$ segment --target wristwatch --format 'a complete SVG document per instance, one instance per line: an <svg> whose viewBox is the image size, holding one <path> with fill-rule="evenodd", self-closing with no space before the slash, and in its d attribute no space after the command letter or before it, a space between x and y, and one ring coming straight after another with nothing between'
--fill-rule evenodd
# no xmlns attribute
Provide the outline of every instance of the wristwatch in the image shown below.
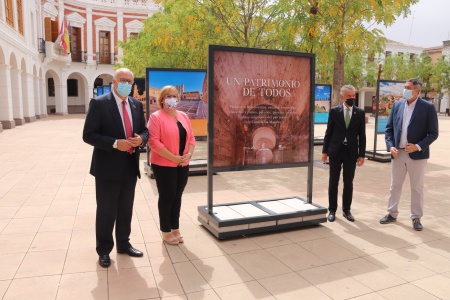
<svg viewBox="0 0 450 300"><path fill-rule="evenodd" d="M113 144L113 148L116 149L117 149L117 140L115 140L115 142Z"/></svg>

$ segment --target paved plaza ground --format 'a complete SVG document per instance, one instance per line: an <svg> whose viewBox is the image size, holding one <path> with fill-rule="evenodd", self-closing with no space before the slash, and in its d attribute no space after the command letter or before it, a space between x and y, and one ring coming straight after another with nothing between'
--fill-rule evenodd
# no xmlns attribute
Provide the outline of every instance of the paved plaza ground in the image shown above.
<svg viewBox="0 0 450 300"><path fill-rule="evenodd" d="M425 181L425 215L422 220L425 229L421 232L413 231L409 215L409 181L405 182L398 221L388 225L379 225L379 219L385 215L390 179L390 164L367 160L356 172L352 211L357 221L351 224L338 213L336 222L307 228L218 240L200 225L197 219L197 206L206 204L207 176L191 176L184 194L181 216L181 229L186 242L176 247L162 244L158 227L157 192L155 182L144 174L137 184L131 241L134 246L144 252L144 258L135 258L111 252L112 265L107 269L100 267L95 249L94 225L96 208L94 178L89 173L92 148L81 139L85 115L53 116L0 133L0 299L40 300L47 299L75 300L132 299L225 299L357 299L361 300L436 299L450 299L450 117L439 116L440 137L432 146ZM306 168L217 173L214 177L214 201L220 203L267 199L286 196L306 197ZM327 207L328 170L320 161L321 145L314 147L313 202ZM370 118L367 127L368 150L373 149L374 118ZM324 135L325 125L316 125L316 135ZM383 135L378 138L378 148L384 148ZM195 152L194 158L202 158L204 150ZM205 141L197 147L205 149Z"/></svg>

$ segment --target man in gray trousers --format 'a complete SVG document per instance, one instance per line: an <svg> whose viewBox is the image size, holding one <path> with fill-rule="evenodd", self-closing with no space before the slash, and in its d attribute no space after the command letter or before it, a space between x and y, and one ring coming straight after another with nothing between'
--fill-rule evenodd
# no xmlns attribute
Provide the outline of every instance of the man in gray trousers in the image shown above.
<svg viewBox="0 0 450 300"><path fill-rule="evenodd" d="M404 86L403 95L405 99L395 102L392 108L385 131L385 137L387 149L391 154L391 178L390 195L387 209L388 214L380 220L380 224L385 224L395 222L399 213L398 207L401 196L402 186L407 173L409 173L411 189L411 212L410 216L414 230L421 231L423 227L420 220L423 215L424 195L424 174L427 161L430 155L429 146L438 138L438 122L436 110L433 104L419 97L422 84L418 79L413 78L408 80Z"/></svg>

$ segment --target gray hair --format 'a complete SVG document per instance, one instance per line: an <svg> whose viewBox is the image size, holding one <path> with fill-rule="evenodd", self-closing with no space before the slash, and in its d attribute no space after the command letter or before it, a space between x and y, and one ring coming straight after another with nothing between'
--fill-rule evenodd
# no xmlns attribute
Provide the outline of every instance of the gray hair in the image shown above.
<svg viewBox="0 0 450 300"><path fill-rule="evenodd" d="M340 95L344 95L345 91L348 90L352 89L352 90L356 91L355 87L351 85L345 85L341 87L340 91Z"/></svg>
<svg viewBox="0 0 450 300"><path fill-rule="evenodd" d="M421 89L422 85L422 83L416 78L410 78L412 79L408 79L407 82L411 82L414 86L415 89Z"/></svg>

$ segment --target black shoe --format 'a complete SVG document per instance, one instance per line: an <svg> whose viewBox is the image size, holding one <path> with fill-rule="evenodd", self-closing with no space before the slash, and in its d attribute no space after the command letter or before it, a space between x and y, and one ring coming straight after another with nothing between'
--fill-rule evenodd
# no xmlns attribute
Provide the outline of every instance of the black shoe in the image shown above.
<svg viewBox="0 0 450 300"><path fill-rule="evenodd" d="M348 221L353 222L355 221L355 219L351 213L350 211L345 211L344 210L343 215Z"/></svg>
<svg viewBox="0 0 450 300"><path fill-rule="evenodd" d="M102 255L100 256L99 257L99 265L103 267L104 268L108 268L111 264L111 263L109 255Z"/></svg>
<svg viewBox="0 0 450 300"><path fill-rule="evenodd" d="M414 230L418 231L422 231L423 227L420 221L420 219L416 218L412 220Z"/></svg>
<svg viewBox="0 0 450 300"><path fill-rule="evenodd" d="M395 220L397 219L393 217L389 214L386 215L386 216L380 219L380 223L383 224L387 224L393 222L397 221Z"/></svg>
<svg viewBox="0 0 450 300"><path fill-rule="evenodd" d="M128 254L129 256L136 257L142 257L144 253L136 249L131 246L129 248L123 251L119 251L119 250L116 252L123 254Z"/></svg>
<svg viewBox="0 0 450 300"><path fill-rule="evenodd" d="M329 222L334 222L335 220L335 212L329 212L329 214L327 218Z"/></svg>

